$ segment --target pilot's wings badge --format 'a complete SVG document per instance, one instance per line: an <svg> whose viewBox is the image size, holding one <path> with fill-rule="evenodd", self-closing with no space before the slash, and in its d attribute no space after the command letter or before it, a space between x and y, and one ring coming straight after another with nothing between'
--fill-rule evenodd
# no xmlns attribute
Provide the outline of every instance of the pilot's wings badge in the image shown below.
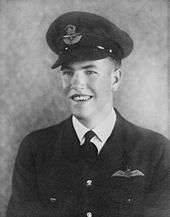
<svg viewBox="0 0 170 217"><path fill-rule="evenodd" d="M143 174L140 170L136 169L137 170L131 170L129 167L126 171L122 171L122 170L117 171L113 174L112 175L111 177L124 177L128 178L138 176L144 176L144 172Z"/></svg>

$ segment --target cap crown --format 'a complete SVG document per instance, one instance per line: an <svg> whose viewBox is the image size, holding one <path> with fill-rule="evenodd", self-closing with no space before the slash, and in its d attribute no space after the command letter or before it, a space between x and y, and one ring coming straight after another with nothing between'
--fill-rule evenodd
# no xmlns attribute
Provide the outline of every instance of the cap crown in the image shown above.
<svg viewBox="0 0 170 217"><path fill-rule="evenodd" d="M61 55L67 48L88 47L93 48L99 46L102 48L115 51L116 49L116 54L121 59L129 55L133 48L133 42L129 35L124 31L117 27L115 24L103 17L98 15L86 12L76 11L68 12L58 17L50 26L47 32L46 36L47 42L49 46L56 54Z"/></svg>

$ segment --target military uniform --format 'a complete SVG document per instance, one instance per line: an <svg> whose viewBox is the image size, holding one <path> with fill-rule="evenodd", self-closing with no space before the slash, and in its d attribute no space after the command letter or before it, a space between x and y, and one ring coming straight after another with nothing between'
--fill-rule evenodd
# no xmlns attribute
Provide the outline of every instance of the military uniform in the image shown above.
<svg viewBox="0 0 170 217"><path fill-rule="evenodd" d="M89 167L80 154L81 149L80 142L73 126L72 119L69 118L54 126L39 130L28 135L23 141L21 145L16 159L13 177L12 192L7 211L7 217L119 217L167 217L169 213L169 166L169 142L166 138L159 134L136 126L123 118L116 109L116 122L113 130L97 157L97 160ZM119 62L130 53L133 47L133 42L129 35L104 18L96 15L84 12L69 12L56 19L51 25L47 33L47 41L52 50L60 56L52 68L65 65L69 62L100 59L109 56Z"/></svg>
<svg viewBox="0 0 170 217"><path fill-rule="evenodd" d="M8 208L8 217L25 217L29 216L48 217L96 217L167 217L169 213L168 209L169 205L168 201L169 193L168 189L169 181L169 165L168 161L169 153L169 141L164 137L151 131L140 128L128 122L117 113L117 118L114 130L106 142L98 157L97 161L90 169L80 157L79 152L80 146L79 141L72 125L71 117L55 126L40 130L32 133L26 137L20 147L16 161L13 179L13 193ZM125 171L123 175L118 171Z"/></svg>

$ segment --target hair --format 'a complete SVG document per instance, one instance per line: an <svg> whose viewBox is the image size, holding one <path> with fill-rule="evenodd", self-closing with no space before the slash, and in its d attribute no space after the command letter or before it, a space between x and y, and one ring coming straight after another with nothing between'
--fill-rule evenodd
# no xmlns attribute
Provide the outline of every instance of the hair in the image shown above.
<svg viewBox="0 0 170 217"><path fill-rule="evenodd" d="M111 61L114 63L115 69L116 70L120 68L121 66L121 59L116 58L112 56L109 56Z"/></svg>

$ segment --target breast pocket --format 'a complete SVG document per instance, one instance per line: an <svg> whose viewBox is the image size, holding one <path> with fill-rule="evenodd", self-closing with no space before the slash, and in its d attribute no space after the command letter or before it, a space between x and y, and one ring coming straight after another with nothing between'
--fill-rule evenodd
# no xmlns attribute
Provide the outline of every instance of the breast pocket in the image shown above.
<svg viewBox="0 0 170 217"><path fill-rule="evenodd" d="M57 169L53 171L49 172L49 174L45 174L39 175L38 179L39 193L39 197L42 203L48 209L55 211L55 210L59 210L60 214L61 217L64 213L64 215L67 216L67 213L71 213L74 212L74 208L76 204L77 198L76 199L76 194L73 188L73 181L70 174L68 173L71 171L65 168L61 168L63 169Z"/></svg>
<svg viewBox="0 0 170 217"><path fill-rule="evenodd" d="M145 182L145 178L144 176L124 177L114 177L114 176L109 178L107 185L105 188L105 194L109 199L109 203L113 205L113 204L117 204L117 206L126 207L136 206L139 202L140 201L142 200L144 191Z"/></svg>

